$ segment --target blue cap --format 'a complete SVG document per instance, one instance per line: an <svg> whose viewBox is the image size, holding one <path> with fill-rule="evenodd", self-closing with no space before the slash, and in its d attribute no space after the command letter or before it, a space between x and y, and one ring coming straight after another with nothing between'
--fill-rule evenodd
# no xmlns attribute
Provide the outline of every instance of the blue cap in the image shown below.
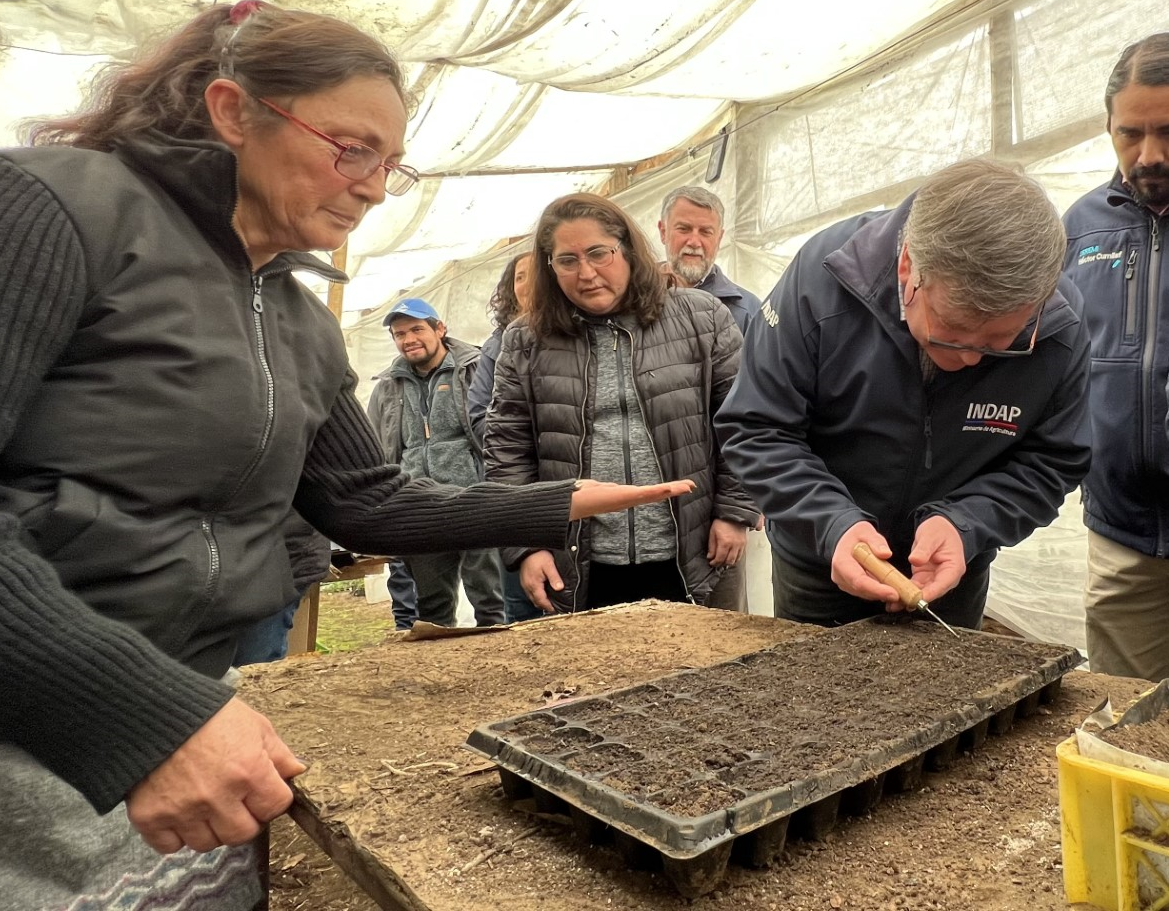
<svg viewBox="0 0 1169 911"><path fill-rule="evenodd" d="M407 317L424 320L431 319L437 320L441 319L437 311L424 300L417 298L407 298L396 303L387 314L383 321L383 326L389 326L396 317Z"/></svg>

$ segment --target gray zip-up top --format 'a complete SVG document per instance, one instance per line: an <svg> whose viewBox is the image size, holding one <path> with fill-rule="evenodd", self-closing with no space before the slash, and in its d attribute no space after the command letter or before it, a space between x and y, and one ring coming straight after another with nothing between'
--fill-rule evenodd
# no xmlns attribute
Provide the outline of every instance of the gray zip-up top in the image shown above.
<svg viewBox="0 0 1169 911"><path fill-rule="evenodd" d="M1088 335L1077 313L1081 297L1066 280L1045 306L1034 354L1018 359L985 358L976 366L953 372L938 371L931 383L924 383L917 344L900 316L896 258L911 199L892 212L861 215L821 232L801 249L750 325L738 380L714 421L727 459L765 514L770 542L786 561L825 574L841 534L859 521L870 520L887 539L896 557L908 557L918 523L934 514L944 515L960 532L968 566L989 563L998 547L1014 544L1054 518L1063 499L1087 471L1091 446L1086 404Z"/></svg>
<svg viewBox="0 0 1169 911"><path fill-rule="evenodd" d="M1118 171L1111 182L1080 198L1064 216L1069 242L1064 272L1083 293L1085 318L1091 338L1091 415L1096 443L1090 470L1083 484L1084 521L1089 528L1116 542L1150 556L1169 557L1169 442L1166 438L1167 402L1166 385L1169 371L1169 216L1156 214L1133 200Z"/></svg>
<svg viewBox="0 0 1169 911"><path fill-rule="evenodd" d="M479 362L479 347L448 336L444 340L447 350L444 360L426 377L420 377L404 357L398 357L378 376L367 410L390 461L397 462L412 475L431 478L439 482L467 486L482 478L481 445L472 430L467 408L468 392Z"/></svg>
<svg viewBox="0 0 1169 911"><path fill-rule="evenodd" d="M594 399L592 431L588 444L588 457L591 468L590 477L596 480L643 485L657 484L663 481L633 382L632 359L632 337L637 322L626 314L607 319L585 318L596 368L596 387ZM669 560L675 556L677 529L668 503L664 502L595 517L590 520L592 555L596 562L620 565Z"/></svg>

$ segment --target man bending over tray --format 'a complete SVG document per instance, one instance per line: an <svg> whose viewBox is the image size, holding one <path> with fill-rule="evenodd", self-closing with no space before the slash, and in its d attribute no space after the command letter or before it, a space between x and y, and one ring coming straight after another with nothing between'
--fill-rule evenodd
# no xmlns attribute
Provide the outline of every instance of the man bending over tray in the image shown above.
<svg viewBox="0 0 1169 911"><path fill-rule="evenodd" d="M1040 185L1009 167L983 159L955 164L926 179L918 191L894 210L866 213L831 226L804 245L749 326L738 379L715 420L725 458L765 516L773 554L774 615L829 626L902 609L894 589L871 578L852 554L859 541L906 573L944 621L970 628L980 627L993 560L999 547L1013 545L1053 519L1065 496L1082 479L1089 465L1090 428L1086 407L1088 340L1079 292L1060 275L1066 240L1058 215Z"/></svg>

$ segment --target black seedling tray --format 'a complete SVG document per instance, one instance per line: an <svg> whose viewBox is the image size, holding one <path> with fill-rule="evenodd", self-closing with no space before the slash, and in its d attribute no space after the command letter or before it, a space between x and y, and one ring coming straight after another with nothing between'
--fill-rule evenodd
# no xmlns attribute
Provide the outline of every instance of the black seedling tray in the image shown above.
<svg viewBox="0 0 1169 911"><path fill-rule="evenodd" d="M631 866L661 868L682 895L697 896L717 885L732 854L746 865L764 866L779 856L789 832L819 838L832 829L840 813L870 813L885 792L913 788L924 768L943 769L960 749L975 749L988 734L1008 731L1016 715L1028 715L1056 696L1062 675L1082 661L1075 649L962 630L958 640L930 622L896 623L878 618L800 637L713 667L678 672L647 683L484 724L472 731L465 746L498 764L505 791L513 799L533 793L543 809L569 814L581 835L596 842L611 835Z"/></svg>

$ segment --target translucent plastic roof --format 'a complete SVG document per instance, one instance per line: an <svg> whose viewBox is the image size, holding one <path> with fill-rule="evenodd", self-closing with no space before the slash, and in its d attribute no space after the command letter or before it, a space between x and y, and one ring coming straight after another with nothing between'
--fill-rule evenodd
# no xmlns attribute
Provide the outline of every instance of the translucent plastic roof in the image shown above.
<svg viewBox="0 0 1169 911"><path fill-rule="evenodd" d="M539 212L553 197L578 189L602 189L618 200L656 242L660 200L672 188L705 180L712 136L724 127L729 137L726 160L713 189L727 205L719 263L733 279L761 296L768 294L801 244L833 221L858 212L895 205L930 173L958 159L983 154L1015 162L1042 183L1060 209L1112 175L1116 161L1104 130L1103 89L1123 46L1155 31L1169 31L1169 5L1163 0L820 0L282 0L281 4L340 16L377 35L398 52L420 104L407 133L408 161L428 175L416 191L377 208L349 240L343 322L349 355L367 396L372 378L398 354L380 321L386 309L406 294L430 300L455 336L478 343L491 331L485 307L505 262L524 247ZM0 0L0 142L14 142L16 120L71 110L95 65L127 54L148 36L181 23L211 0ZM1014 551L1029 604L992 586L992 603L1002 615L1059 600L1052 576L1077 579L1084 558L1051 563L1064 542L1041 531ZM996 574L1011 579L1010 554L996 562ZM1068 537L1083 544L1078 518Z"/></svg>
<svg viewBox="0 0 1169 911"><path fill-rule="evenodd" d="M300 0L285 5L341 16L374 33L396 50L416 85L424 85L408 135L408 161L435 178L426 181L421 192L374 211L350 241L348 268L356 279L345 295L346 310L374 307L448 263L490 249L500 238L527 234L544 203L556 195L580 188L601 188L615 172L647 159L681 150L728 121L734 103L794 95L856 65L913 32L944 5L936 0L899 0L894 9L866 0L846 0L804 5L738 0L429 0ZM0 30L9 49L0 61L0 141L14 142L19 118L68 111L96 64L125 55L141 41L186 20L202 3L179 0L5 0L0 6Z"/></svg>
<svg viewBox="0 0 1169 911"><path fill-rule="evenodd" d="M1045 0L1011 4L996 0L896 0L830 0L800 4L777 0L288 0L283 5L338 15L379 36L401 57L419 102L407 136L407 160L428 175L419 189L372 212L350 240L346 265L354 280L343 296L346 311L376 310L407 289L451 285L451 269L482 269L474 294L484 293L502 242L528 234L542 207L554 196L577 189L606 189L636 208L653 235L657 184L702 179L709 138L725 125L732 133L731 151L717 190L729 204L724 256L766 292L795 242L838 214L888 202L933 169L970 154L1008 154L1028 165L1089 140L1104 125L1100 102L1104 77L1125 42L1169 25L1167 6L1151 0L1122 0L1107 6L1076 0ZM14 142L19 118L68 111L97 64L126 55L151 35L177 26L210 0L0 0L0 141ZM995 105L996 79L1008 84L1007 137ZM1106 145L1083 169L1093 173L1110 167ZM1052 176L1070 194L1078 179ZM1029 138L1042 145L1014 153ZM480 324L484 297L472 306Z"/></svg>

